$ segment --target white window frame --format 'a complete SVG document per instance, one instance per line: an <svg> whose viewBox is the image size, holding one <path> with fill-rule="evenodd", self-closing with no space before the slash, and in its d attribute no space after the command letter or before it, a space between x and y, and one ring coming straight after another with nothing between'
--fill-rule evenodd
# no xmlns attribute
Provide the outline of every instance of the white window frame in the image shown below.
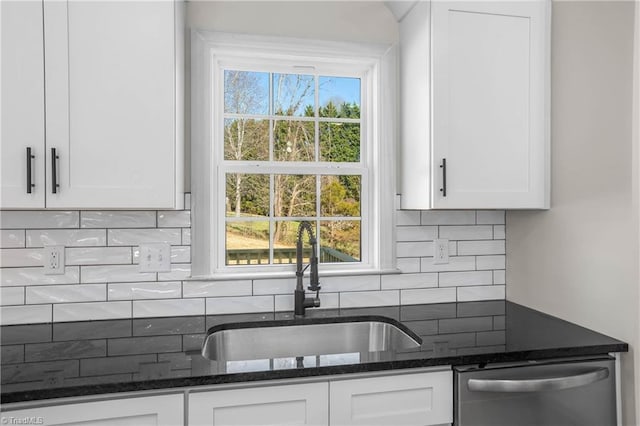
<svg viewBox="0 0 640 426"><path fill-rule="evenodd" d="M191 126L192 260L192 279L214 279L292 277L296 265L255 265L225 266L225 217L220 203L224 204L225 184L220 171L223 161L223 133L220 125L223 115L223 95L215 92L223 88L223 69L243 69L260 71L261 64L270 71L294 74L303 74L312 67L321 75L339 75L352 76L356 70L360 77L364 95L361 101L361 161L352 171L364 165L368 168L362 176L362 201L368 204L361 206L361 262L353 262L320 264L320 276L397 272L395 265L395 206L396 88L397 48L393 46L332 42L261 36L252 36L194 30L192 34L191 101ZM340 167L350 168L346 163L336 163L329 166L324 162L314 173L324 174L328 169L337 174ZM246 166L273 173L256 162L242 162Z"/></svg>

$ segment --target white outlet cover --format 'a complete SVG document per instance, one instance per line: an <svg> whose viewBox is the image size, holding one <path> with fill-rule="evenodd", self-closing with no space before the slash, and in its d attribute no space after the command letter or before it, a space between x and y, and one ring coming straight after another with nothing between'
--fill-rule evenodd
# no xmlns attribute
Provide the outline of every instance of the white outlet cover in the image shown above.
<svg viewBox="0 0 640 426"><path fill-rule="evenodd" d="M60 275L65 274L65 247L60 245L53 246L45 246L43 249L43 259L44 275Z"/></svg>
<svg viewBox="0 0 640 426"><path fill-rule="evenodd" d="M141 272L171 272L171 249L169 243L146 243L140 245L139 270Z"/></svg>
<svg viewBox="0 0 640 426"><path fill-rule="evenodd" d="M449 239L435 239L434 242L434 257L433 264L449 264Z"/></svg>

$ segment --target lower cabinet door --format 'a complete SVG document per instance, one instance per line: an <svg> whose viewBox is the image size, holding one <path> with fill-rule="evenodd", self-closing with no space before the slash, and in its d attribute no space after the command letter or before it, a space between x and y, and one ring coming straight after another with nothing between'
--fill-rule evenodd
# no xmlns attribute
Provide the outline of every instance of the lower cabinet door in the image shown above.
<svg viewBox="0 0 640 426"><path fill-rule="evenodd" d="M328 425L328 383L318 383L268 386L249 388L189 393L189 426L204 425L226 426L239 425L251 425L256 426L271 425L275 426L292 425Z"/></svg>
<svg viewBox="0 0 640 426"><path fill-rule="evenodd" d="M355 425L431 425L450 424L453 420L453 382L451 371L441 371L368 378L330 382L330 426Z"/></svg>
<svg viewBox="0 0 640 426"><path fill-rule="evenodd" d="M92 402L67 404L28 409L3 411L1 415L3 424L35 424L51 426L55 425L76 426L178 426L184 424L184 398L182 394L141 397L134 397Z"/></svg>

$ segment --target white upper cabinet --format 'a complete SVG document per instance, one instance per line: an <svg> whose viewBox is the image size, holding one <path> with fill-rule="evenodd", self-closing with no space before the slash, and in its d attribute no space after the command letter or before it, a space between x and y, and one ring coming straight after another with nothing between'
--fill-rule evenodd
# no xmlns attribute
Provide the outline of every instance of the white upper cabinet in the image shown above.
<svg viewBox="0 0 640 426"><path fill-rule="evenodd" d="M45 182L44 168L45 148L44 119L44 85L43 14L41 1L1 1L0 5L1 33L1 81L0 85L1 97L0 184L1 207L9 206L17 208L36 208L44 206Z"/></svg>
<svg viewBox="0 0 640 426"><path fill-rule="evenodd" d="M458 2L439 1L417 4L401 23L401 71L402 209L538 209L549 207L549 5L548 1Z"/></svg>
<svg viewBox="0 0 640 426"><path fill-rule="evenodd" d="M40 58L42 62L42 43L44 34L44 79L38 83L45 86L45 96L39 100L41 110L44 103L46 145L36 156L35 162L41 161L46 181L46 200L37 207L90 209L95 208L181 208L183 171L182 74L182 5L171 1L114 2L110 1L46 1L40 5ZM21 196L3 200L3 208L23 208ZM4 92L5 83L3 66L3 112L5 102L14 103L15 99ZM25 42L19 38L6 42L19 48ZM13 142L5 139L4 130L2 145L13 146ZM4 28L3 24L3 65L4 61ZM23 152L19 162L26 163ZM43 173L36 173L36 178L42 178ZM37 182L36 189L44 190Z"/></svg>

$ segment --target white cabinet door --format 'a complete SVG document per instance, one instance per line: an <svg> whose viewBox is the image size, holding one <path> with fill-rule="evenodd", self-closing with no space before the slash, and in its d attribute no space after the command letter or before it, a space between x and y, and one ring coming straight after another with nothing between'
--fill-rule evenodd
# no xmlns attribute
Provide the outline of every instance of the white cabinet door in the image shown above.
<svg viewBox="0 0 640 426"><path fill-rule="evenodd" d="M275 426L292 425L328 425L328 383L312 383L275 386L266 386L251 388L192 393L189 396L189 426L210 425L221 426L250 425L271 425Z"/></svg>
<svg viewBox="0 0 640 426"><path fill-rule="evenodd" d="M435 188L432 192L433 206L438 208L548 208L548 125L547 121L548 65L548 40L547 3L542 1L468 2L441 1L432 3L432 21L433 131L433 154L431 168ZM446 167L441 167L446 159Z"/></svg>
<svg viewBox="0 0 640 426"><path fill-rule="evenodd" d="M1 96L0 179L0 208L43 208L45 190L44 181L44 81L42 0L26 0L24 1L0 1L1 30L1 79L0 88ZM31 167L31 192L28 191L28 160ZM31 153L35 158L27 159L27 148L31 148Z"/></svg>
<svg viewBox="0 0 640 426"><path fill-rule="evenodd" d="M56 149L57 188L52 188L54 176L48 176L47 207L64 208L175 208L177 179L181 179L181 145L175 142L180 133L176 126L178 106L177 94L176 61L179 35L176 29L176 4L172 1L66 1L44 0L46 84L47 174L52 174L52 149Z"/></svg>
<svg viewBox="0 0 640 426"><path fill-rule="evenodd" d="M330 382L330 426L353 425L434 425L451 423L453 419L453 380L451 371L420 373Z"/></svg>
<svg viewBox="0 0 640 426"><path fill-rule="evenodd" d="M550 5L548 0L527 1L473 2L439 1L419 2L402 21L400 26L401 64L401 207L405 209L549 208L549 124L548 120L549 66L549 19Z"/></svg>
<svg viewBox="0 0 640 426"><path fill-rule="evenodd" d="M6 419L7 424L19 424L12 423L12 419L19 421L26 418L34 424L76 426L178 426L184 424L184 399L183 394L143 397L136 397L103 401L72 404L67 404L38 408L2 412L3 423Z"/></svg>

